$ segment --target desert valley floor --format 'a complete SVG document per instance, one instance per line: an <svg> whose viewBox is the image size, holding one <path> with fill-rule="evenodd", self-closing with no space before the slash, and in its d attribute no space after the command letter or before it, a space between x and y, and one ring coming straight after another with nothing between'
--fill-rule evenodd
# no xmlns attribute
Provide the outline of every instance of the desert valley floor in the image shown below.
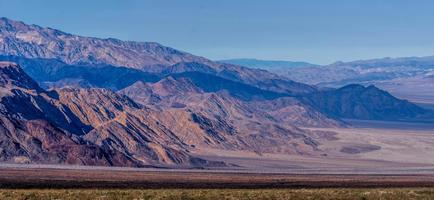
<svg viewBox="0 0 434 200"><path fill-rule="evenodd" d="M56 165L31 165L1 164L2 174L8 174L13 177L13 170L29 170L27 173L34 174L28 177L36 177L43 174L44 170L66 170L70 172L80 174L79 170L91 174L100 170L119 173L134 172L133 174L174 173L181 176L185 173L196 173L196 175L211 178L217 173L226 174L227 178L235 181L236 177L231 178L233 174L241 173L261 175L273 177L277 174L300 174L311 175L315 174L360 175L423 175L432 174L426 177L434 176L434 124L428 124L364 121L363 121L350 121L352 128L340 128L314 129L326 132L335 133L327 143L320 147L329 153L320 157L299 155L259 154L249 152L208 149L203 149L194 153L195 155L212 160L224 161L232 165L224 168L192 169L184 169L132 168L78 166ZM32 173L35 169L40 170L41 173ZM104 178L106 173L98 172ZM18 171L17 176L23 173ZM211 173L210 175L202 174L205 173Z"/></svg>
<svg viewBox="0 0 434 200"><path fill-rule="evenodd" d="M319 147L323 149L329 154L319 157L312 157L300 155L289 155L267 154L260 155L253 153L234 152L215 150L196 152L197 154L210 159L221 160L255 171L268 172L273 171L277 172L296 173L377 173L383 174L408 173L434 173L434 126L433 124L362 121L351 121L354 127L348 128L332 128L314 129L337 134L332 136L334 139Z"/></svg>

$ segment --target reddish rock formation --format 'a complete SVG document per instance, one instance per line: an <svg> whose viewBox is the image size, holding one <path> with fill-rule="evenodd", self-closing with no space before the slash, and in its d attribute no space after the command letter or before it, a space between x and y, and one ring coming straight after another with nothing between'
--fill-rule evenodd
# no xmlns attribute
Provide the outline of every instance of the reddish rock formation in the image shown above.
<svg viewBox="0 0 434 200"><path fill-rule="evenodd" d="M7 162L56 163L120 166L182 166L187 167L224 165L218 162L207 161L191 156L190 151L202 148L213 148L262 152L276 152L300 154L314 154L318 151L316 142L302 131L290 125L279 125L255 113L243 102L224 93L205 93L193 85L189 80L168 78L154 85L139 83L135 85L148 89L150 93L162 98L161 104L140 104L121 94L117 94L107 89L64 89L48 92L42 89L16 65L11 63L1 63L0 77L2 97L0 104L1 118L0 128L2 141L0 155L1 159Z"/></svg>

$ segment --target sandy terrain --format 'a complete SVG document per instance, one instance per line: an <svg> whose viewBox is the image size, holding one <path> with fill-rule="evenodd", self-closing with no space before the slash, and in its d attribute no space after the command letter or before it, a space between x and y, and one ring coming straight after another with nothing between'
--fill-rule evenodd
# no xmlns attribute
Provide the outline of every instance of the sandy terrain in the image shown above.
<svg viewBox="0 0 434 200"><path fill-rule="evenodd" d="M232 151L213 149L201 149L192 154L209 160L224 161L230 166L222 168L206 168L207 172L213 171L222 172L277 173L306 174L434 174L434 124L399 123L395 122L349 121L354 126L350 128L337 128L309 129L315 131L321 131L322 134L313 135L320 143L319 147L321 151L316 155L276 154L259 154L252 152ZM103 167L32 165L16 165L0 164L0 167L15 167L67 169L80 169L84 170L95 169L108 169ZM138 170L133 168L110 168L111 171L133 171ZM173 171L173 169L149 169L138 169L142 171ZM183 169L190 171L192 169Z"/></svg>
<svg viewBox="0 0 434 200"><path fill-rule="evenodd" d="M363 127L348 129L335 129L331 130L338 133L339 140L330 142L324 145L322 149L327 149L327 151L337 151L340 145L348 145L367 144L381 147L381 149L358 154L353 156L357 158L366 159L373 159L385 161L389 161L403 163L412 163L434 165L434 125L423 124L420 128L413 127L409 129L410 123L407 127L405 123L403 124L388 124L388 128L375 128Z"/></svg>
<svg viewBox="0 0 434 200"><path fill-rule="evenodd" d="M238 152L209 149L204 149L194 154L213 160L222 160L233 165L225 168L205 169L190 169L124 168L73 166L57 165L34 165L0 164L0 187L5 188L282 188L305 187L399 187L434 186L434 130L430 124L407 124L379 122L353 121L354 128L314 129L310 130L320 130L332 135L324 134L320 136L325 138L319 147L326 153L320 156L301 155L259 154L248 152Z"/></svg>
<svg viewBox="0 0 434 200"><path fill-rule="evenodd" d="M310 128L310 130L319 130L327 132L335 132L334 139L322 140L319 148L325 152L322 156L295 155L267 154L261 154L261 155L250 152L240 152L226 151L211 149L205 149L195 153L209 159L223 160L229 163L239 166L239 169L249 171L274 172L297 173L332 173L336 174L349 173L367 173L394 174L423 173L434 173L434 124L399 123L395 122L349 121L353 124L353 128L332 128L314 129Z"/></svg>

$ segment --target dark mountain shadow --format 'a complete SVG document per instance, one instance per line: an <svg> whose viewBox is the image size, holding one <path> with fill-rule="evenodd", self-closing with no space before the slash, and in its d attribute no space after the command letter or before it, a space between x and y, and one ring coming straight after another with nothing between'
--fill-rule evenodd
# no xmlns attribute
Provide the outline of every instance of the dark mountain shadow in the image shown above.
<svg viewBox="0 0 434 200"><path fill-rule="evenodd" d="M173 74L169 75L175 78L186 78L191 80L195 85L201 89L206 92L216 92L220 91L225 90L231 95L240 99L249 101L255 99L264 99L268 100L275 99L280 97L289 96L288 94L274 92L260 89L256 87L239 82L234 81L226 79L220 77L205 73L197 72L185 72L183 73Z"/></svg>
<svg viewBox="0 0 434 200"><path fill-rule="evenodd" d="M434 121L434 112L422 108L408 101L399 99L384 91L374 86L363 87L362 85L352 84L341 88L313 93L301 98L305 102L312 106L329 115L341 118L371 120L402 121Z"/></svg>
<svg viewBox="0 0 434 200"><path fill-rule="evenodd" d="M0 60L15 62L21 66L26 73L42 85L47 82L56 82L71 79L81 80L89 87L108 88L114 90L119 90L129 86L138 81L151 82L157 82L161 78L157 75L152 73L144 72L140 70L123 67L117 67L109 65L69 65L54 59L31 59L14 56L5 56L0 56Z"/></svg>

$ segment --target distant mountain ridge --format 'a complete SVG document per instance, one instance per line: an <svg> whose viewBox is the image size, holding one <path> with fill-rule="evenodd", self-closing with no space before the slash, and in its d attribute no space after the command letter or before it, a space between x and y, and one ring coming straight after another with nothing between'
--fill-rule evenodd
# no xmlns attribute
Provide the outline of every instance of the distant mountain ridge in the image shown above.
<svg viewBox="0 0 434 200"><path fill-rule="evenodd" d="M206 62L206 59L199 57L151 42L126 42L111 38L107 39L102 39L87 37L83 37L70 34L50 28L45 28L35 25L28 25L21 22L12 20L5 18L0 18L0 53L7 55L22 56L28 58L34 58L57 59L68 64L78 64L82 63L97 64L107 64L117 66L126 66L139 69L151 65L171 65L180 62L186 62L199 61Z"/></svg>
<svg viewBox="0 0 434 200"><path fill-rule="evenodd" d="M272 72L298 82L314 85L321 87L333 87L338 88L350 84L361 84L366 86L375 85L380 88L386 90L399 97L409 99L415 102L434 104L434 96L426 88L431 86L428 78L434 69L434 56L428 56L424 57L412 57L390 58L383 58L367 60L360 60L348 62L336 62L332 64L323 66L278 67L267 69ZM255 63L253 62L250 67L254 68ZM244 66L248 66L249 63L244 63Z"/></svg>
<svg viewBox="0 0 434 200"><path fill-rule="evenodd" d="M61 74L64 69L59 68L59 63L64 66L95 68L103 66L111 68L107 73L113 73L113 67L129 68L159 75L164 75L168 73L179 73L193 71L212 74L227 79L252 85L259 88L276 92L299 93L306 93L316 90L311 86L295 82L263 70L257 70L239 66L214 62L205 58L180 51L151 42L139 42L123 41L115 39L101 39L74 35L50 28L45 28L35 25L28 25L22 22L0 17L0 53L10 61L17 62L31 74L32 66L27 67L27 63L31 64L31 60L38 60L42 59L45 63L44 68L41 67L34 78L40 80L41 76L45 73L57 76L66 76L56 74L59 69ZM82 77L74 76L71 83L78 85L86 85L88 80L81 81ZM95 71L81 68L77 70L87 74ZM112 85L103 87L121 89L126 86ZM69 81L62 81L60 85L71 82L71 77L68 77Z"/></svg>
<svg viewBox="0 0 434 200"><path fill-rule="evenodd" d="M28 25L22 22L15 21L0 17L0 37L2 41L0 49L0 59L19 63L29 74L46 88L72 87L81 88L105 88L117 91L128 87L139 81L150 83L154 83L168 76L183 77L191 80L200 89L207 92L227 91L230 95L245 100L271 100L286 97L302 98L309 94L319 92L318 88L305 84L299 83L260 69L251 69L241 66L214 62L205 58L193 55L154 43L126 42L114 39L102 39L77 36L49 28L44 28L34 25ZM319 67L308 67L299 69L310 69ZM328 73L317 73L316 75L323 75ZM329 74L334 75L339 73L332 72Z"/></svg>
<svg viewBox="0 0 434 200"><path fill-rule="evenodd" d="M374 59L363 60L359 60L347 62L337 62L330 65L331 66L358 66L362 68L388 67L411 66L419 68L431 68L431 70L434 66L434 56L426 56L422 57L404 57L390 58L390 57Z"/></svg>
<svg viewBox="0 0 434 200"><path fill-rule="evenodd" d="M351 83L360 83L368 81L386 80L398 78L414 76L423 74L434 68L434 56L428 57L417 57L395 58L388 58L368 60L362 60L350 62L337 62L329 65L321 66L310 66L295 68L288 68L284 71L281 71L279 74L294 80L310 84L329 85L333 85L333 84L341 86Z"/></svg>
<svg viewBox="0 0 434 200"><path fill-rule="evenodd" d="M245 58L241 58L239 59L235 59L219 60L218 62L226 63L231 64L243 66L251 68L263 69L268 70L272 72L274 72L274 70L281 70L289 68L308 67L320 66L318 65L306 62L294 61L271 60L265 60L253 59Z"/></svg>

